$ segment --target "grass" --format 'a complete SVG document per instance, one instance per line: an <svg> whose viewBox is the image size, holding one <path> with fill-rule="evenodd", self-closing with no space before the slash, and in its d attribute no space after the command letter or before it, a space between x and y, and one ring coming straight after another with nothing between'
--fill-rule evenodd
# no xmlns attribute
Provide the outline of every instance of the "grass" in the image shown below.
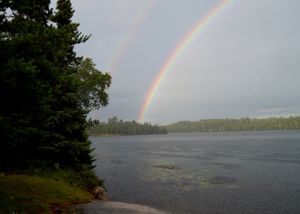
<svg viewBox="0 0 300 214"><path fill-rule="evenodd" d="M13 174L9 175L5 174L0 174L0 213L37 213L53 213L55 209L63 209L72 204L88 202L91 200L91 195L84 189L73 185L61 178L58 179L43 177L35 175L27 175Z"/></svg>
<svg viewBox="0 0 300 214"><path fill-rule="evenodd" d="M22 172L17 174L21 174L34 175L41 177L51 178L57 181L64 181L71 185L72 186L77 187L81 189L83 189L87 191L91 191L94 187L99 186L103 187L105 189L104 185L104 181L97 176L94 172L93 170L89 169L81 168L80 170L76 171L69 169L63 168L65 169L50 169L45 168L41 169L32 169L25 171L20 171Z"/></svg>

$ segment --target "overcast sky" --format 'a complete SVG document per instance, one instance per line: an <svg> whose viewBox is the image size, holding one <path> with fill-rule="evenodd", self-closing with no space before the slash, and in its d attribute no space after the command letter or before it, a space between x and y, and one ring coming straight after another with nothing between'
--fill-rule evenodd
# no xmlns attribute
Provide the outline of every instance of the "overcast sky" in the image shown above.
<svg viewBox="0 0 300 214"><path fill-rule="evenodd" d="M232 118L300 115L300 0L233 0L200 31L179 57L160 85L145 115L145 120L155 123L164 124L181 120L196 120L208 118ZM98 69L102 71L112 72L112 84L109 90L110 102L108 106L92 113L93 118L104 120L113 116L126 120L136 120L147 92L151 84L168 56L178 43L197 21L220 1L214 0L77 0L72 0L73 6L75 10L74 21L80 23L80 31L86 34L92 34L90 40L76 48L79 55L92 58L96 64Z"/></svg>

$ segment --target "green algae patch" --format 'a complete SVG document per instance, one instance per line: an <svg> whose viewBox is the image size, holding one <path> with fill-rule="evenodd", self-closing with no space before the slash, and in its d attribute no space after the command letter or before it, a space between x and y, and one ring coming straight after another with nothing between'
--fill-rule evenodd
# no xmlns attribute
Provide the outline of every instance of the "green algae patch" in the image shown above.
<svg viewBox="0 0 300 214"><path fill-rule="evenodd" d="M0 174L0 213L51 213L58 209L60 210L65 208L72 204L82 203L91 201L91 197L89 193L79 188L71 186L71 185L63 181L50 178L36 176L12 174L13 175Z"/></svg>

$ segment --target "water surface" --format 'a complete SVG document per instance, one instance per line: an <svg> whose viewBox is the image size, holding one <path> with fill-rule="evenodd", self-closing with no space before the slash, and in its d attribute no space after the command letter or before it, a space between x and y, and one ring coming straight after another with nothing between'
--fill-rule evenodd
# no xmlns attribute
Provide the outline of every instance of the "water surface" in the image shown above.
<svg viewBox="0 0 300 214"><path fill-rule="evenodd" d="M144 205L152 207L172 213L221 213L225 214L246 213L300 213L300 132L289 131L287 132L246 132L224 133L201 133L135 136L95 137L91 138L94 147L97 160L96 173L106 180L106 185L111 200Z"/></svg>

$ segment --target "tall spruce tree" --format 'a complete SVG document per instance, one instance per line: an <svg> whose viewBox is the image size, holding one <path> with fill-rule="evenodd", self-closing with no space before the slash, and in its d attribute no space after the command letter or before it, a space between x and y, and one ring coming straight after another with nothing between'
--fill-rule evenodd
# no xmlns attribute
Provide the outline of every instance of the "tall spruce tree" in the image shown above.
<svg viewBox="0 0 300 214"><path fill-rule="evenodd" d="M74 167L83 166L92 166L91 145L87 138L86 129L86 115L80 104L79 83L76 76L77 70L77 66L80 62L81 58L77 57L74 51L74 45L84 42L89 38L82 35L78 31L79 24L72 22L73 11L70 0L58 0L55 14L52 18L52 21L56 24L58 33L61 35L57 41L60 48L60 52L57 52L57 64L59 71L59 79L54 88L54 94L53 105L55 108L52 122L56 121L51 132L56 134L50 138L57 138L50 143L51 147L45 147L48 156L52 158L53 161L63 165Z"/></svg>
<svg viewBox="0 0 300 214"><path fill-rule="evenodd" d="M0 98L3 102L0 106L0 170L7 170L15 168L25 168L29 166L53 165L57 163L62 166L77 168L83 166L92 167L92 160L90 144L85 133L86 123L86 111L82 108L79 90L80 82L76 74L81 60L74 51L74 46L89 39L78 31L78 24L72 22L73 11L70 0L58 0L55 15L49 7L50 0L2 0L0 5Z"/></svg>
<svg viewBox="0 0 300 214"><path fill-rule="evenodd" d="M45 130L43 130L42 126L44 119L49 111L50 89L51 81L55 79L53 66L49 60L52 54L48 51L50 47L51 40L49 32L52 30L47 24L51 11L48 6L50 1L36 1L3 1L1 5L1 15L0 60L0 67L1 71L0 76L0 99L3 101L0 108L0 136L1 150L0 158L1 162L0 166L3 168L27 166L33 159L39 160L39 144L42 143Z"/></svg>

